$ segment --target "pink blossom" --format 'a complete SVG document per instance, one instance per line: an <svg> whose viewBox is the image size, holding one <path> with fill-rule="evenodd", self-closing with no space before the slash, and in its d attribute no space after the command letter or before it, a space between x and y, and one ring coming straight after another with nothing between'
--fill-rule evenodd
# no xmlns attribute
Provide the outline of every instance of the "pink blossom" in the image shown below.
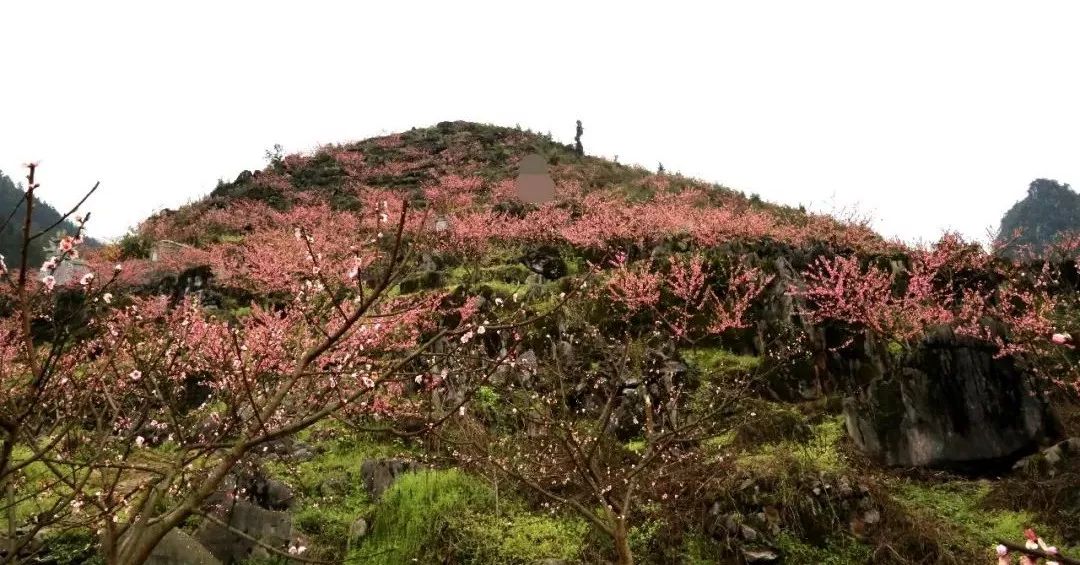
<svg viewBox="0 0 1080 565"><path fill-rule="evenodd" d="M133 381L137 381L141 379L142 377L142 372L137 369L133 369L129 375L129 378Z"/></svg>
<svg viewBox="0 0 1080 565"><path fill-rule="evenodd" d="M1067 333L1056 333L1052 335L1051 341L1055 344L1058 345L1063 345L1071 341L1071 335Z"/></svg>
<svg viewBox="0 0 1080 565"><path fill-rule="evenodd" d="M65 236L59 243L59 249L64 252L70 252L74 247L75 243L73 238L69 236Z"/></svg>
<svg viewBox="0 0 1080 565"><path fill-rule="evenodd" d="M55 288L56 281L55 277L51 275L48 275L41 279L47 290L51 291Z"/></svg>
<svg viewBox="0 0 1080 565"><path fill-rule="evenodd" d="M93 281L94 277L94 273L87 273L83 275L79 283L83 286L87 286Z"/></svg>

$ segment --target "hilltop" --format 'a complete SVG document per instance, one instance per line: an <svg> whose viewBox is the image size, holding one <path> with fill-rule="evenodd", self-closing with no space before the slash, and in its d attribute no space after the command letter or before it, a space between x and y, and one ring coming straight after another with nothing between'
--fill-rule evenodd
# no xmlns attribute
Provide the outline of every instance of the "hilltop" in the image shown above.
<svg viewBox="0 0 1080 565"><path fill-rule="evenodd" d="M788 207L773 205L725 187L676 175L655 173L589 156L577 157L572 146L554 142L550 137L517 129L462 122L444 122L439 125L347 144L322 147L308 154L276 155L264 171L244 171L232 182L220 184L207 199L147 221L142 232L196 245L212 241L216 227L198 223L212 211L233 202L255 202L282 213L299 204L316 202L328 205L333 210L362 211L359 191L385 191L385 195L427 207L424 191L434 186L454 195L440 213L472 218L478 213L493 213L518 218L528 211L513 200L513 187L518 162L527 154L538 153L546 159L557 188L556 208L570 212L568 217L556 220L573 232L574 225L594 223L608 212L623 213L628 207L637 216L631 225L621 225L621 232L560 234L565 242L582 248L603 243L586 238L631 239L640 244L682 234L707 244L719 237L766 240L795 247L821 243L881 253L892 248L864 225L853 225ZM681 218L662 218L654 215L659 203L704 213ZM575 209L587 202L592 209Z"/></svg>

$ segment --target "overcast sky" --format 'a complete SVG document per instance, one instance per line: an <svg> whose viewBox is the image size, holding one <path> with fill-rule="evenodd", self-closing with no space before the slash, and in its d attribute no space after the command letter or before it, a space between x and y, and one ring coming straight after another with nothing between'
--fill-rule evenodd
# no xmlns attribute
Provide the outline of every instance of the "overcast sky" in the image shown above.
<svg viewBox="0 0 1080 565"><path fill-rule="evenodd" d="M933 239L947 228L981 239L1038 176L1080 184L1080 2L1056 2L630 2L536 1L527 8L508 2L314 2L298 2L143 2L3 2L0 6L0 58L6 79L0 94L0 171L21 178L20 163L39 159L43 197L60 209L71 205L97 179L103 184L88 208L93 211L92 236L115 237L154 211L199 198L240 171L264 166L264 152L276 142L293 151L457 119L531 128L571 142L576 118L584 121L586 152L675 171L762 195L763 199L825 210L860 210L883 234L911 239Z"/></svg>

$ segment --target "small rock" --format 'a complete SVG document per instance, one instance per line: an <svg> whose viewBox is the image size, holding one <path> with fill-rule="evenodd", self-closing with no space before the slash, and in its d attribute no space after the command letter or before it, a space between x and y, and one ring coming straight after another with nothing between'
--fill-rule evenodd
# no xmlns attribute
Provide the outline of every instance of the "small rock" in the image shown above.
<svg viewBox="0 0 1080 565"><path fill-rule="evenodd" d="M360 517L350 526L349 533L350 540L355 543L367 535L369 528L366 518Z"/></svg>
<svg viewBox="0 0 1080 565"><path fill-rule="evenodd" d="M397 477L408 472L420 469L420 467L416 462L402 459L372 459L363 461L361 468L361 474L363 483L370 496L377 500L393 483Z"/></svg>
<svg viewBox="0 0 1080 565"><path fill-rule="evenodd" d="M736 513L729 513L723 517L724 529L733 534L738 531L739 527L739 522L740 516Z"/></svg>
<svg viewBox="0 0 1080 565"><path fill-rule="evenodd" d="M294 499L294 495L291 488L279 479L269 479L256 480L254 496L255 500L263 507L272 510L288 510L292 505Z"/></svg>
<svg viewBox="0 0 1080 565"><path fill-rule="evenodd" d="M779 553L770 549L751 549L743 548L741 551L746 562L749 563L770 563L778 561L780 557Z"/></svg>
<svg viewBox="0 0 1080 565"><path fill-rule="evenodd" d="M881 517L880 512L876 509L872 509L864 513L863 520L867 524L875 524L881 521Z"/></svg>

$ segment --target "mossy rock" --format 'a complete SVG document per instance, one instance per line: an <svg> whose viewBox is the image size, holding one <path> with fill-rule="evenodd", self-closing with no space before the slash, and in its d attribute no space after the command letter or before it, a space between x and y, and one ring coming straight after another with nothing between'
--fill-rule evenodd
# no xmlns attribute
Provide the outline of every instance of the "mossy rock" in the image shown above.
<svg viewBox="0 0 1080 565"><path fill-rule="evenodd" d="M782 404L763 401L749 401L739 408L747 417L735 427L735 444L742 446L755 446L786 441L803 443L812 437L813 431L805 415L793 408Z"/></svg>
<svg viewBox="0 0 1080 565"><path fill-rule="evenodd" d="M408 294L428 289L439 288L445 284L446 280L446 276L440 272L433 271L425 273L403 280L399 285L399 292L402 294Z"/></svg>

